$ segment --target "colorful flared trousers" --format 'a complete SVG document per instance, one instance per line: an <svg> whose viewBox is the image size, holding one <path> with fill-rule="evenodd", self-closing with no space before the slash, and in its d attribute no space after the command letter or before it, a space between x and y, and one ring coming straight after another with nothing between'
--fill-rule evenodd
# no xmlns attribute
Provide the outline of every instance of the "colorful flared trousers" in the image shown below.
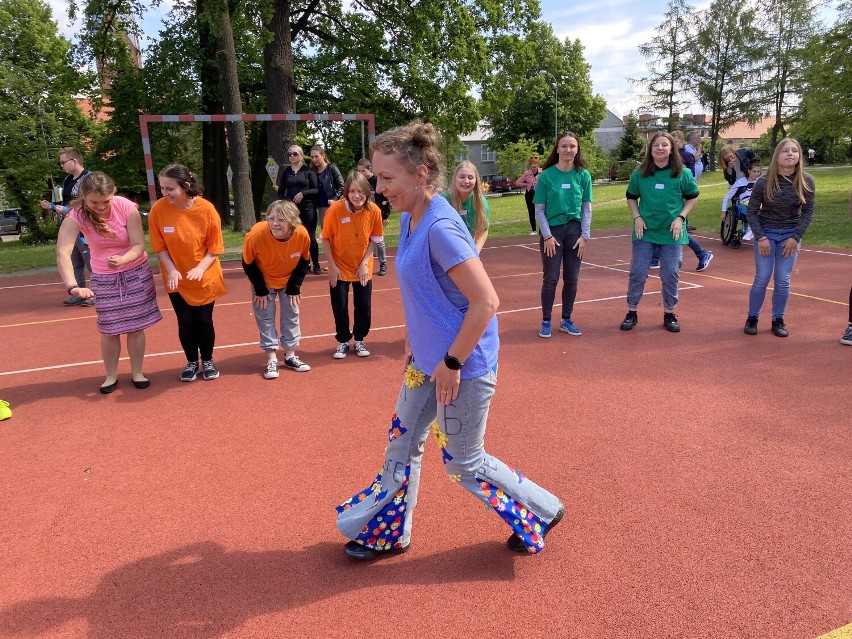
<svg viewBox="0 0 852 639"><path fill-rule="evenodd" d="M343 535L369 548L383 550L406 547L410 540L413 512L416 506L423 452L428 435L432 432L441 450L444 467L451 481L460 485L494 510L523 541L530 553L537 553L544 548L543 529L554 518L560 506L559 499L485 451L484 439L490 402L496 387L496 372L461 381L457 398L450 406L438 406L435 386L413 363L406 371L390 426L383 467L371 485L336 508L338 512L337 526Z"/></svg>

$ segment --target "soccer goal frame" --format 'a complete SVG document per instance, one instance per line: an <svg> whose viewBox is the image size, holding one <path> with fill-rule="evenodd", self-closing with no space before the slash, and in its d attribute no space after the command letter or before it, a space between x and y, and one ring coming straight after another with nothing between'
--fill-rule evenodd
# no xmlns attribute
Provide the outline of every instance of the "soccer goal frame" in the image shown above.
<svg viewBox="0 0 852 639"><path fill-rule="evenodd" d="M368 131L368 145L374 141L376 135L374 114L352 114L334 113L314 114L289 113L285 114L182 114L178 115L158 114L140 115L139 119L149 196L152 204L157 200L153 160L151 150L148 124L167 123L230 122L238 121L249 122L272 122L279 121L290 122L359 121L367 123Z"/></svg>

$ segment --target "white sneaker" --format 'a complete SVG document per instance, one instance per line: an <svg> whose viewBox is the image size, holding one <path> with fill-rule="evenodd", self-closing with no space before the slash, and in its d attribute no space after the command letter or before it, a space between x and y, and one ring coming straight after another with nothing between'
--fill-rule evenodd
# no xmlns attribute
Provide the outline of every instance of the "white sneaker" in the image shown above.
<svg viewBox="0 0 852 639"><path fill-rule="evenodd" d="M537 232L535 231L533 231L529 233L529 236L533 236L537 235Z"/></svg>
<svg viewBox="0 0 852 639"><path fill-rule="evenodd" d="M746 241L753 240L754 236L753 232L751 228L748 228L744 234L742 238L742 240Z"/></svg>
<svg viewBox="0 0 852 639"><path fill-rule="evenodd" d="M350 347L348 342L344 343L340 343L339 345L333 354L333 359L342 359L346 357L349 351Z"/></svg>
<svg viewBox="0 0 852 639"><path fill-rule="evenodd" d="M370 352L366 347L363 341L355 341L355 345L354 348L355 352L358 357L366 357L370 356Z"/></svg>
<svg viewBox="0 0 852 639"><path fill-rule="evenodd" d="M279 377L278 364L277 360L268 360L267 366L265 371L263 375L265 379L274 379Z"/></svg>

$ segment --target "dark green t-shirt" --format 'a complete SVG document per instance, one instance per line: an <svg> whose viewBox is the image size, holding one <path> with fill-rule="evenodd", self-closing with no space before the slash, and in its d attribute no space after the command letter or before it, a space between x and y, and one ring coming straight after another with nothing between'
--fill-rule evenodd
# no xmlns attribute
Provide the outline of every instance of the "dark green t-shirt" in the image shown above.
<svg viewBox="0 0 852 639"><path fill-rule="evenodd" d="M638 169L633 171L627 189L627 194L637 196L639 212L646 225L642 240L659 244L688 244L688 239L684 224L684 231L678 240L674 240L670 227L675 218L681 213L685 199L697 198L698 188L691 171L683 168L677 177L672 176L670 166L663 169L657 169L653 176L643 177ZM637 239L634 230L633 239Z"/></svg>
<svg viewBox="0 0 852 639"><path fill-rule="evenodd" d="M552 226L561 225L573 220L580 221L582 212L582 202L592 202L592 182L590 173L585 169L576 167L567 172L559 169L557 165L553 165L544 170L539 176L533 200L535 204L545 204L545 212L548 224Z"/></svg>

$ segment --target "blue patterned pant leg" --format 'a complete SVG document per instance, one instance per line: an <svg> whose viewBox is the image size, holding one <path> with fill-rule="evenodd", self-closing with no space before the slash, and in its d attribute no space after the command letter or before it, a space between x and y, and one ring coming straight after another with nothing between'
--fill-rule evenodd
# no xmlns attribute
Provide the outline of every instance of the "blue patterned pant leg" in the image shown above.
<svg viewBox="0 0 852 639"><path fill-rule="evenodd" d="M417 499L423 450L431 425L435 421L437 404L434 385L427 378L420 387L410 388L404 383L401 388L389 432L383 467L370 487L358 493L338 507L337 527L344 536L372 549L383 550L406 547L410 540L413 512Z"/></svg>
<svg viewBox="0 0 852 639"><path fill-rule="evenodd" d="M462 380L457 399L449 406L438 408L438 425L433 431L442 453L445 468L451 480L459 484L497 512L523 541L531 553L539 552L544 546L542 532L547 523L556 516L560 503L559 499L485 451L484 440L490 402L496 388L496 372L491 372L478 378Z"/></svg>

